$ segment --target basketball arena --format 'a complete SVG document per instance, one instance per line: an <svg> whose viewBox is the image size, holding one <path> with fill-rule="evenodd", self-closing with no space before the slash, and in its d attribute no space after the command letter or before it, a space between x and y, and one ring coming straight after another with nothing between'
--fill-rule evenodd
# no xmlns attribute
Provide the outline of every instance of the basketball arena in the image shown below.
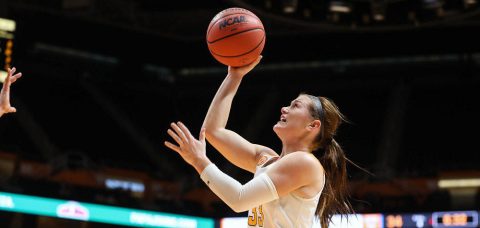
<svg viewBox="0 0 480 228"><path fill-rule="evenodd" d="M201 180L201 176L177 153L164 145L165 141L175 142L167 132L173 122L182 121L197 139L213 97L229 71L228 65L241 68L262 55L260 63L244 77L231 106L227 127L252 143L267 146L280 153L283 146L273 129L286 106L301 93L328 97L334 101L347 120L338 128L335 138L351 162L347 165L349 201L355 213L333 215L329 227L387 228L406 227L479 227L480 201L479 101L480 96L480 3L476 0L318 0L216 0L194 1L118 0L0 0L0 80L4 83L9 68L14 67L24 75L10 87L10 103L17 111L0 117L0 228L108 228L112 227L225 228L247 227L251 219L259 220L247 212L235 212ZM255 176L233 164L206 141L206 155L220 170L243 185ZM215 16L229 8L245 9L233 17ZM319 219L314 219L312 227L320 227ZM226 27L236 28L227 33L223 32Z"/></svg>

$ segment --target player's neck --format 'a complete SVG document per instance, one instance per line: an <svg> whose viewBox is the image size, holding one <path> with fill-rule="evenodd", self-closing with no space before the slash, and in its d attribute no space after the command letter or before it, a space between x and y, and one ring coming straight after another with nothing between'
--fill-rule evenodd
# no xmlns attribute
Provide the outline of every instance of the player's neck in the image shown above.
<svg viewBox="0 0 480 228"><path fill-rule="evenodd" d="M280 157L282 157L290 153L299 151L310 152L311 152L308 146L304 144L287 144L283 143L282 150Z"/></svg>

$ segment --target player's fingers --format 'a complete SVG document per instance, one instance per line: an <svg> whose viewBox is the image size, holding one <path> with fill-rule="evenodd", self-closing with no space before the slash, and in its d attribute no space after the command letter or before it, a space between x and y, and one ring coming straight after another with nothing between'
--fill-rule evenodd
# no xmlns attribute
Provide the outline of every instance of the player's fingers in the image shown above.
<svg viewBox="0 0 480 228"><path fill-rule="evenodd" d="M183 133L184 131L184 133L189 140L192 140L193 138L193 137L189 130L183 123L179 121L178 124L178 125L182 131Z"/></svg>
<svg viewBox="0 0 480 228"><path fill-rule="evenodd" d="M171 126L172 128L178 136L183 142L187 142L188 144L189 140L185 134L179 127L176 123L171 123Z"/></svg>
<svg viewBox="0 0 480 228"><path fill-rule="evenodd" d="M10 80L10 82L11 84L15 82L16 80L22 76L22 73L18 73L14 75L13 75Z"/></svg>
<svg viewBox="0 0 480 228"><path fill-rule="evenodd" d="M181 153L181 149L177 146L176 146L173 144L167 141L164 142L165 146L166 146L171 149L177 152L177 153Z"/></svg>
<svg viewBox="0 0 480 228"><path fill-rule="evenodd" d="M14 66L13 68L9 68L8 74L11 76L12 75L15 73L16 69Z"/></svg>
<svg viewBox="0 0 480 228"><path fill-rule="evenodd" d="M178 135L170 129L168 129L167 132L175 141L175 143L176 141L178 145L182 146L183 144L183 143L180 137L178 137Z"/></svg>

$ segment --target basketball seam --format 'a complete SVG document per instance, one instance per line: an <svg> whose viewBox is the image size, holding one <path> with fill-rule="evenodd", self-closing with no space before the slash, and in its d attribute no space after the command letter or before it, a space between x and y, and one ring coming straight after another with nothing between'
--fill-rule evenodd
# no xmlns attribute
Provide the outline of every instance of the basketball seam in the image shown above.
<svg viewBox="0 0 480 228"><path fill-rule="evenodd" d="M221 19L225 18L226 17L231 15L240 14L252 16L256 17L260 22L262 25L263 27L263 25L258 17L252 13L253 14L241 13L230 13L232 14L228 14L221 17L216 20L212 25L211 27L210 25L207 31L207 38L210 32L213 27L214 24Z"/></svg>
<svg viewBox="0 0 480 228"><path fill-rule="evenodd" d="M228 58L232 58L239 57L245 55L246 55L252 52L256 49L262 44L265 39L265 34L262 38L261 42L251 50L240 55L232 56L228 56L220 55L211 50L210 50L212 54L213 54L220 57Z"/></svg>
<svg viewBox="0 0 480 228"><path fill-rule="evenodd" d="M245 30L232 34L226 36L218 39L217 40L209 41L207 39L207 43L210 44L214 43L216 42L230 37L233 36L246 32L252 31L253 30L257 30L257 29L265 31L263 30L265 29L259 28L250 28L252 29Z"/></svg>

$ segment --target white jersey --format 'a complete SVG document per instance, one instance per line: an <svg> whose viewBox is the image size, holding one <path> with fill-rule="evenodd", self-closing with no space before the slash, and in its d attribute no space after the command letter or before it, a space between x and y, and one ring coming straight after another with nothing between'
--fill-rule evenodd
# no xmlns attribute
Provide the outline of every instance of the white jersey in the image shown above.
<svg viewBox="0 0 480 228"><path fill-rule="evenodd" d="M302 198L291 193L288 194L277 199L254 208L250 209L248 213L248 227L282 228L289 228L293 227L298 228L311 228L313 225L315 213L320 196L323 190L323 186L322 189L318 194L313 197L308 199ZM274 163L263 167L263 164L265 164L276 157L266 157L269 159L259 162L256 168L255 177L267 171Z"/></svg>

